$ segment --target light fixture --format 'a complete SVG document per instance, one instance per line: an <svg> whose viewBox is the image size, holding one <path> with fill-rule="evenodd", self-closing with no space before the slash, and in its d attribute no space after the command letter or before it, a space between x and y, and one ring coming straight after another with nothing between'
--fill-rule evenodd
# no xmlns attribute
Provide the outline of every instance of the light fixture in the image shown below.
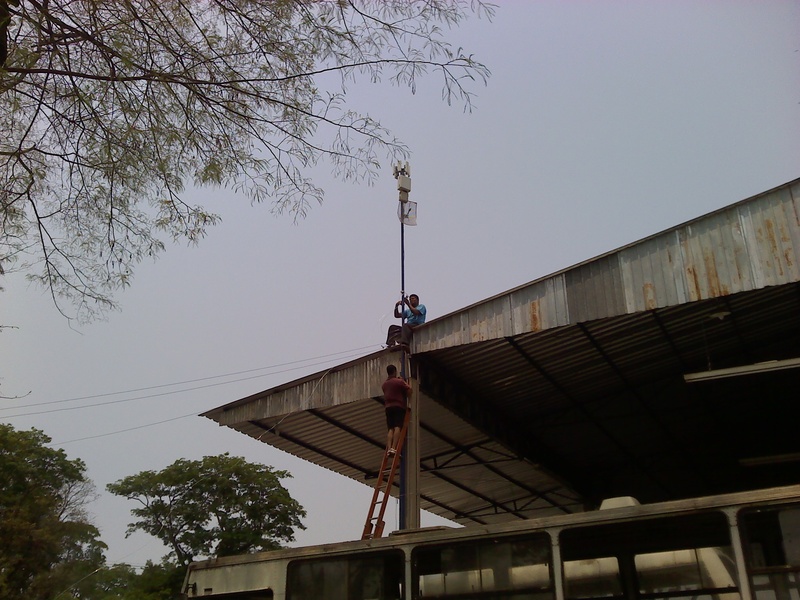
<svg viewBox="0 0 800 600"><path fill-rule="evenodd" d="M738 461L741 466L748 467L752 467L769 465L800 461L800 453L791 453L787 454L773 455L768 456L747 458L743 458Z"/></svg>
<svg viewBox="0 0 800 600"><path fill-rule="evenodd" d="M683 375L686 383L692 383L702 381L714 380L737 376L765 373L781 370L800 367L800 358L792 358L794 359L776 360L763 362L754 364L687 374Z"/></svg>

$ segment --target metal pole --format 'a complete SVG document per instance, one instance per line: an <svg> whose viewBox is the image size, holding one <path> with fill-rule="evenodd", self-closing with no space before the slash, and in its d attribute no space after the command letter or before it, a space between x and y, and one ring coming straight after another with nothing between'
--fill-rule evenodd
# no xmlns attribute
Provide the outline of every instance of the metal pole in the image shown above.
<svg viewBox="0 0 800 600"><path fill-rule="evenodd" d="M404 445L401 456L400 475L399 516L399 529L403 530L407 528L406 502L405 501L407 488L406 473L406 461L407 453ZM405 300L405 270L404 265L405 261L404 224L401 219L401 298ZM400 374L403 379L407 381L406 372L406 355L405 350L401 348L401 363ZM401 304L401 313L403 317L401 320L401 327L405 326L405 306Z"/></svg>
<svg viewBox="0 0 800 600"><path fill-rule="evenodd" d="M404 238L404 231L405 225L401 220L401 299L405 301L405 271L404 264L405 260L404 253L405 255L404 245L405 247ZM401 349L401 376L405 379L406 375L405 370L405 350ZM401 314L403 315L401 321L401 327L405 325L405 308L404 304L401 304Z"/></svg>
<svg viewBox="0 0 800 600"><path fill-rule="evenodd" d="M404 327L406 323L404 302L405 298L405 244L404 233L405 229L404 216L404 203L408 202L408 195L411 189L410 169L408 163L402 164L398 162L393 171L398 184L399 198L400 203L399 211L401 226L401 327ZM407 471L407 458L406 445L404 444L401 456L399 507L399 530L407 529L409 521L406 508L406 500L408 484ZM407 380L406 365L406 352L401 346L401 361L400 374L403 379Z"/></svg>

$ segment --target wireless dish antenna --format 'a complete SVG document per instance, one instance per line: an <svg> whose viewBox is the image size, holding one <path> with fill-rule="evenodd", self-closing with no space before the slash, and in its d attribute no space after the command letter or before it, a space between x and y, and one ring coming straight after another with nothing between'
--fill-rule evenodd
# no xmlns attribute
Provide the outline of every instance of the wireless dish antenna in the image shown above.
<svg viewBox="0 0 800 600"><path fill-rule="evenodd" d="M410 166L408 162L402 163L398 161L393 169L393 174L397 182L397 187L399 194L398 217L403 225L416 226L417 203L409 200L409 194L411 190L411 177Z"/></svg>

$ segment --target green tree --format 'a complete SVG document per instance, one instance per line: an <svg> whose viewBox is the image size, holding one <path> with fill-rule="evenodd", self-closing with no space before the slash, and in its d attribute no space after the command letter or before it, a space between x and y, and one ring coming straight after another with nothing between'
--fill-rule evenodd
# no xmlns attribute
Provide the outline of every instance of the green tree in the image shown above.
<svg viewBox="0 0 800 600"><path fill-rule="evenodd" d="M128 564L117 564L102 570L94 576L90 592L84 595L79 593L79 597L89 600L170 600L179 598L184 577L186 571L185 567L165 561L158 565L149 561L139 573Z"/></svg>
<svg viewBox="0 0 800 600"><path fill-rule="evenodd" d="M0 541L0 597L9 600L32 600L50 598L84 580L104 564L103 550L107 547L99 539L99 532L88 520L84 506L94 495L92 483L85 477L85 464L78 459L68 460L63 450L47 448L50 438L39 430L17 431L9 425L0 424Z"/></svg>
<svg viewBox="0 0 800 600"><path fill-rule="evenodd" d="M445 33L471 15L491 17L494 8L478 0L163 0L0 0L0 211L0 268L15 268L50 289L55 305L64 313L64 301L74 303L76 316L86 320L115 306L114 292L130 283L134 265L164 249L164 236L196 243L219 216L186 200L186 186L221 186L245 193L254 201L270 200L273 211L302 217L313 203L322 201L323 192L311 179L310 168L324 159L342 180L373 182L382 159L406 157L408 149L371 115L351 110L346 102L348 88L357 78L377 83L385 79L414 93L419 77L432 72L441 78L444 99L470 108L470 83L487 79L488 69L445 39Z"/></svg>
<svg viewBox="0 0 800 600"><path fill-rule="evenodd" d="M281 479L291 477L288 472L252 463L226 453L218 456L208 456L199 461L180 459L159 472L144 471L108 485L107 489L112 493L139 502L142 506L132 509L132 513L138 520L129 524L128 534L140 529L158 538L172 550L169 556L174 556L180 565L186 565L198 556L224 556L280 548L282 542L293 542L295 529L305 529L300 520L306 513L281 484Z"/></svg>

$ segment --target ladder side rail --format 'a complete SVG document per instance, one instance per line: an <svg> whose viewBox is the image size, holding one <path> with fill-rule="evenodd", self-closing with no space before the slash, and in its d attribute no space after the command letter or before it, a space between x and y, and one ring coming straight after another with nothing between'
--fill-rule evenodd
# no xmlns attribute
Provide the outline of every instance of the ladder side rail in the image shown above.
<svg viewBox="0 0 800 600"><path fill-rule="evenodd" d="M384 451L381 464L379 468L376 484L374 489L361 539L368 539L373 536L373 526L372 521L376 518L375 513L375 509L379 501L378 498L381 493L385 479L383 478L387 467L388 449Z"/></svg>
<svg viewBox="0 0 800 600"><path fill-rule="evenodd" d="M377 518L376 527L373 537L381 537L385 524L383 520L384 515L387 505L387 501L391 494L391 489L394 483L407 432L410 416L410 411L407 407L403 426L401 430L395 455L394 455L389 475L385 489L383 491L383 497L380 501L381 505ZM375 510L371 506L370 514ZM381 471L381 478L382 480L383 471Z"/></svg>

